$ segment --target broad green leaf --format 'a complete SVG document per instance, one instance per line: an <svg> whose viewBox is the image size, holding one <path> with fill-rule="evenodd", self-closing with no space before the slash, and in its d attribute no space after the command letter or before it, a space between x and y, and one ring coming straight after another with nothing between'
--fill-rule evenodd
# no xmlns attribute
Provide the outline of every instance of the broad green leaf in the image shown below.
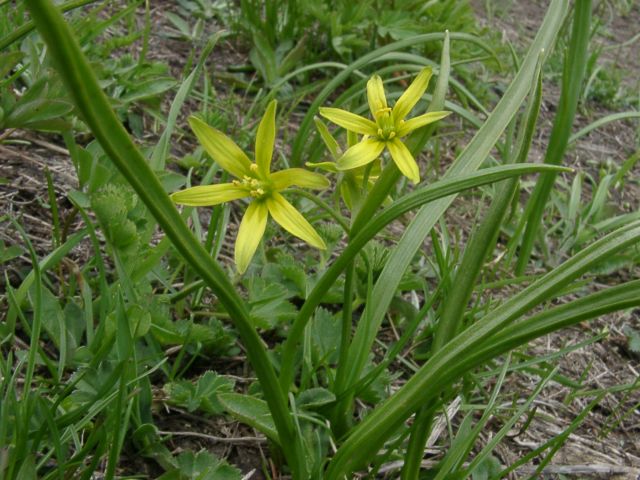
<svg viewBox="0 0 640 480"><path fill-rule="evenodd" d="M265 401L252 396L234 393L221 393L217 396L226 411L232 416L243 423L255 428L276 443L279 444L279 438L270 412L267 404Z"/></svg>
<svg viewBox="0 0 640 480"><path fill-rule="evenodd" d="M303 391L296 399L296 403L299 408L312 410L332 403L336 400L335 395L327 389L318 387Z"/></svg>
<svg viewBox="0 0 640 480"><path fill-rule="evenodd" d="M198 378L195 382L187 380L179 380L165 384L163 389L168 396L168 403L186 408L189 412L200 411L213 415L218 415L224 412L224 408L218 399L219 394L233 392L234 381L208 370L205 374Z"/></svg>

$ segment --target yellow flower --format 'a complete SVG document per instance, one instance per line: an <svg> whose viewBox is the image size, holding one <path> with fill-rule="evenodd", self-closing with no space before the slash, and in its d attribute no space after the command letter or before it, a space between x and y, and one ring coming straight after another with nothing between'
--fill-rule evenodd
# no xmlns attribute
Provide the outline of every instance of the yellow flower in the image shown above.
<svg viewBox="0 0 640 480"><path fill-rule="evenodd" d="M406 120L405 118L421 98L427 87L433 71L429 68L424 68L397 101L393 108L388 107L382 80L379 75L375 75L367 82L367 98L374 121L356 114L337 108L320 108L320 114L334 123L350 131L364 135L362 141L348 149L337 162L337 169L348 170L370 163L381 155L386 147L401 173L417 184L420 180L418 166L412 154L400 139L416 129L446 117L451 112L441 111L431 112Z"/></svg>
<svg viewBox="0 0 640 480"><path fill-rule="evenodd" d="M221 132L195 117L189 118L189 124L201 144L210 156L225 170L236 178L232 183L198 186L173 193L170 198L176 203L191 206L209 206L247 197L252 198L240 224L235 246L235 261L240 274L245 272L257 248L264 233L269 214L288 232L319 249L326 249L325 243L309 223L279 192L289 187L294 186L316 189L323 189L329 187L329 181L321 174L310 172L300 168L293 168L271 173L270 168L276 133L275 128L276 100L269 104L258 128L255 146L255 164L247 156L234 142Z"/></svg>

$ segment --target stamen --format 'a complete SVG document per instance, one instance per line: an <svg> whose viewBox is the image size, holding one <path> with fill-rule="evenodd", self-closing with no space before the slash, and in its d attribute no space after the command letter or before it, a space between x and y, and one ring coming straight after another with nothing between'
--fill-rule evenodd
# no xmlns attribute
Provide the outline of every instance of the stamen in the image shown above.
<svg viewBox="0 0 640 480"><path fill-rule="evenodd" d="M256 163L252 163L250 166L250 170L253 172L257 172L258 171L258 167Z"/></svg>

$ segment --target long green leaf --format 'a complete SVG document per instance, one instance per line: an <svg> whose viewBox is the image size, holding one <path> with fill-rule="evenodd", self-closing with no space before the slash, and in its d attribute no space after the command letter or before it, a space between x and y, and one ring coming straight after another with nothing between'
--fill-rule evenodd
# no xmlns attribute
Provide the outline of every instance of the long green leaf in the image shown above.
<svg viewBox="0 0 640 480"><path fill-rule="evenodd" d="M100 88L95 75L59 11L49 0L26 0L26 4L39 31L45 41L70 94L84 119L110 158L131 185L188 264L202 277L230 314L247 349L247 355L259 379L283 445L283 451L296 478L305 478L303 447L296 433L292 418L288 410L286 399L278 385L275 372L260 338L251 323L247 308L227 278L223 270L208 254L189 230L145 159L136 147L111 108L108 100Z"/></svg>
<svg viewBox="0 0 640 480"><path fill-rule="evenodd" d="M295 370L293 366L298 339L300 339L307 323L316 308L322 301L326 293L349 263L359 254L360 250L386 226L402 215L421 206L458 193L462 191L502 180L514 176L537 172L542 168L560 168L533 164L521 164L496 167L458 177L448 178L423 187L398 200L370 220L349 243L347 247L337 258L316 284L303 305L289 333L284 348L281 377L281 384L288 387L292 383Z"/></svg>
<svg viewBox="0 0 640 480"><path fill-rule="evenodd" d="M481 360L485 361L505 352L508 348L485 351L485 357L479 358L474 353L489 343L496 344L491 337L543 301L551 299L570 283L598 263L621 250L640 241L640 221L605 236L579 253L488 314L455 338L432 357L402 388L365 418L338 451L328 468L326 478L339 479L365 464L384 443L390 434L415 411L423 404L435 398L446 388L467 371L477 365Z"/></svg>
<svg viewBox="0 0 640 480"><path fill-rule="evenodd" d="M435 333L432 352L437 352L461 330L465 310L472 295L475 284L483 266L485 259L494 249L500 225L513 197L517 184L517 178L512 178L500 186L483 221L473 233L464 250L463 256L452 283L455 287L450 290L444 301L444 306ZM402 480L418 479L425 446L431 427L434 409L429 405L425 405L416 415L412 428L402 473ZM530 148L538 117L542 95L541 61L536 69L536 79L533 83L526 111L523 118L515 161L520 164L526 159ZM447 470L439 470L443 475Z"/></svg>
<svg viewBox="0 0 640 480"><path fill-rule="evenodd" d="M588 58L588 49L591 19L591 0L582 0L575 3L575 11L570 45L565 57L565 68L561 93L558 110L554 122L545 157L545 163L558 165L562 162L568 143L581 91ZM523 218L526 223L515 271L517 275L522 275L529 261L536 236L540 226L543 213L556 177L555 173L549 173L539 179L528 203Z"/></svg>
<svg viewBox="0 0 640 480"><path fill-rule="evenodd" d="M398 245L391 254L378 280L355 333L349 367L351 374L350 383L357 381L365 365L367 357L389 305L406 270L428 234L456 196L451 196L421 208L405 231ZM551 4L542 26L521 66L520 70L489 118L458 158L445 174L444 178L471 173L479 168L519 108L530 89L542 51L548 53L562 24L567 8L566 1L556 0Z"/></svg>

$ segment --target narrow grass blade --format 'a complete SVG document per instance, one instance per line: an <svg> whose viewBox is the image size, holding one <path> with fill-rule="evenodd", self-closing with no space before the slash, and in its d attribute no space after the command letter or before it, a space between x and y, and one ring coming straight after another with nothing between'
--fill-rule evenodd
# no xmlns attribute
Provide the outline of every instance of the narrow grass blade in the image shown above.
<svg viewBox="0 0 640 480"><path fill-rule="evenodd" d="M545 157L545 163L558 165L562 162L568 143L579 99L588 59L588 49L591 20L591 0L584 0L575 3L575 10L571 40L565 59L565 69L558 111L555 118ZM515 270L516 275L522 275L529 261L535 240L540 227L542 216L556 176L553 172L539 179L525 210L523 220L526 224Z"/></svg>
<svg viewBox="0 0 640 480"><path fill-rule="evenodd" d="M327 470L327 478L341 478L365 463L382 445L391 432L420 406L438 396L441 391L470 369L516 346L508 343L509 338L498 345L491 337L541 302L551 299L567 285L594 266L611 255L640 241L640 221L610 234L591 245L496 309L490 312L471 328L464 331L433 356L402 388L369 415L356 427L351 435L339 449ZM483 350L483 356L474 354L479 347L489 343L495 347L491 350Z"/></svg>

